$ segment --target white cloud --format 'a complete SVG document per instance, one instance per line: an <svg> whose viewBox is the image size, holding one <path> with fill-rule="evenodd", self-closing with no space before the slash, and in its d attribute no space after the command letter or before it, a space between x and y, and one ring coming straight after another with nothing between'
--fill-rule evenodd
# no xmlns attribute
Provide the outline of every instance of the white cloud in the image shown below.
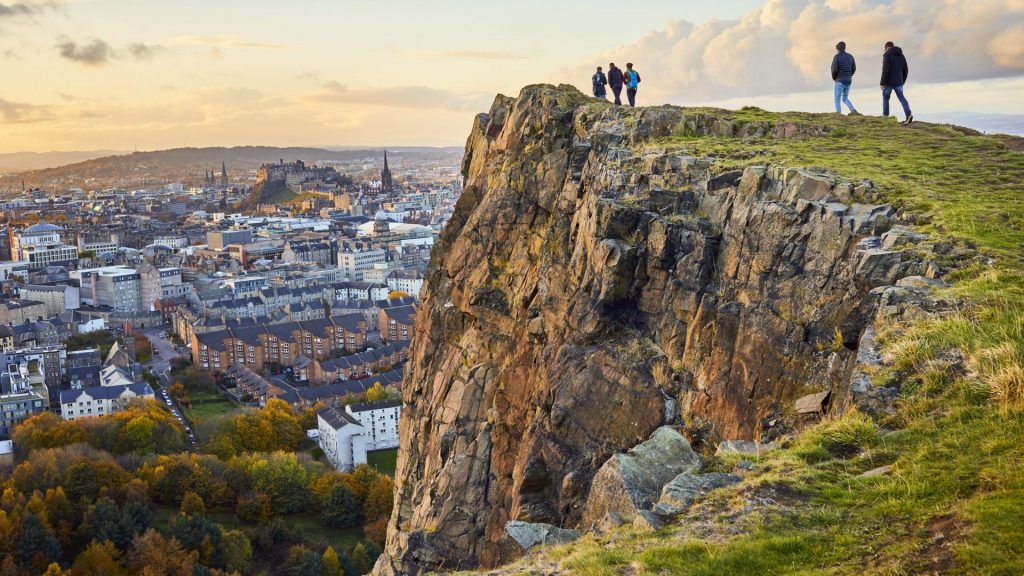
<svg viewBox="0 0 1024 576"><path fill-rule="evenodd" d="M1024 0L817 0L809 2L794 0L768 0L763 7L737 20L708 22L697 26L681 20L581 65L560 71L556 79L573 78L588 93L588 82L594 65L632 60L643 77L640 101L683 103L717 101L738 97L796 93L826 88L831 82L829 68L836 43L843 39L857 59L858 71L854 85L876 85L884 41L892 40L903 48L909 60L911 84L950 82L1017 76L1024 73Z"/></svg>

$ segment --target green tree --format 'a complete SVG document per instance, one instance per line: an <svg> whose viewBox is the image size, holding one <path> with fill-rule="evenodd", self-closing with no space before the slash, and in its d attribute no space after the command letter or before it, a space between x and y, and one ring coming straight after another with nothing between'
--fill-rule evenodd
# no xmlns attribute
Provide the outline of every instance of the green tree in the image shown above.
<svg viewBox="0 0 1024 576"><path fill-rule="evenodd" d="M127 453L131 452L136 454L143 455L154 453L156 449L154 442L156 423L147 416L141 415L133 418L122 428L118 444L120 453Z"/></svg>
<svg viewBox="0 0 1024 576"><path fill-rule="evenodd" d="M229 572L237 572L243 574L248 573L252 557L252 549L250 541L246 534L241 531L235 530L223 531L222 536L221 552L223 568Z"/></svg>
<svg viewBox="0 0 1024 576"><path fill-rule="evenodd" d="M308 492L307 487L308 479L307 472L293 453L276 452L263 459L255 460L249 469L255 489L259 492L267 495L270 499L272 511L279 514L289 514L301 512L304 508L308 500Z"/></svg>
<svg viewBox="0 0 1024 576"><path fill-rule="evenodd" d="M320 518L326 525L342 528L346 528L358 526L360 521L360 506L350 489L343 483L336 483L330 491L329 495L320 510Z"/></svg>
<svg viewBox="0 0 1024 576"><path fill-rule="evenodd" d="M43 571L52 562L61 560L62 556L61 548L58 540L50 528L35 513L25 513L21 521L17 551L21 558L23 563L34 567L39 572Z"/></svg>
<svg viewBox="0 0 1024 576"><path fill-rule="evenodd" d="M362 543L358 543L352 551L351 560L354 568L357 574L368 574L373 567L374 559L371 559L365 547Z"/></svg>

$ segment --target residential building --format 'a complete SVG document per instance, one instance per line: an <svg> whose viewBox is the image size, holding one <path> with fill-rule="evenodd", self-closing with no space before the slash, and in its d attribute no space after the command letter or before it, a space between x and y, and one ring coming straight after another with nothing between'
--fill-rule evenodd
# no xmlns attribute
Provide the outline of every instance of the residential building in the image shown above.
<svg viewBox="0 0 1024 576"><path fill-rule="evenodd" d="M19 423L31 416L47 410L49 403L49 394L45 385L36 378L37 382L33 382L27 363L5 362L5 370L0 375L0 439L9 439L14 427Z"/></svg>
<svg viewBox="0 0 1024 576"><path fill-rule="evenodd" d="M402 406L402 400L393 400L380 402L349 404L344 409L364 427L365 446L367 451L397 448L399 444L398 428L400 413Z"/></svg>
<svg viewBox="0 0 1024 576"><path fill-rule="evenodd" d="M20 300L12 300L0 303L0 323L9 324L21 324L27 321L35 321L48 315L46 304L39 301L22 299Z"/></svg>
<svg viewBox="0 0 1024 576"><path fill-rule="evenodd" d="M284 243L284 247L281 256L281 260L287 262L304 262L320 264L326 266L331 265L333 259L332 254L334 250L330 242L322 240L289 240Z"/></svg>
<svg viewBox="0 0 1024 576"><path fill-rule="evenodd" d="M140 277L141 291L141 310L156 310L156 303L162 299L182 297L188 295L189 285L182 283L181 269L177 267L158 267L148 264L138 267Z"/></svg>
<svg viewBox="0 0 1024 576"><path fill-rule="evenodd" d="M154 392L148 383L119 384L79 389L66 390L60 391L60 408L62 417L66 420L73 420L85 417L101 416L116 413L124 410L133 400L142 399L155 399Z"/></svg>
<svg viewBox="0 0 1024 576"><path fill-rule="evenodd" d="M46 316L54 316L62 314L68 310L75 310L81 307L80 291L78 287L65 284L48 285L32 284L26 284L17 289L22 300L35 300L43 303L46 308Z"/></svg>
<svg viewBox="0 0 1024 576"><path fill-rule="evenodd" d="M409 305L390 308L382 308L380 311L380 319L379 323L381 339L390 342L411 340L414 333L415 315L416 311L414 305Z"/></svg>
<svg viewBox="0 0 1024 576"><path fill-rule="evenodd" d="M140 273L132 268L125 266L108 266L96 268L72 271L69 275L80 282L80 294L82 304L99 307L108 307L114 310L132 312L142 311L142 285Z"/></svg>
<svg viewBox="0 0 1024 576"><path fill-rule="evenodd" d="M386 281L390 290L404 292L412 296L418 296L422 287L424 280L424 275L420 272L416 270L399 270L391 272Z"/></svg>
<svg viewBox="0 0 1024 576"><path fill-rule="evenodd" d="M317 411L317 417L319 436L319 444L324 453L336 470L345 472L350 471L357 465L366 463L366 440L363 427L356 418L346 412L327 407Z"/></svg>
<svg viewBox="0 0 1024 576"><path fill-rule="evenodd" d="M363 282L364 271L372 269L377 264L386 262L386 254L385 250L379 249L355 249L343 248L338 251L338 266L346 275L349 281L356 282Z"/></svg>

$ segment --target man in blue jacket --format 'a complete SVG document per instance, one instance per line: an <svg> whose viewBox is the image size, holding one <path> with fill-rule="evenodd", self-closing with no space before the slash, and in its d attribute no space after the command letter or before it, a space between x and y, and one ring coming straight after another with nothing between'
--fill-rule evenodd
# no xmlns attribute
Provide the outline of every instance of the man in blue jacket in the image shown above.
<svg viewBox="0 0 1024 576"><path fill-rule="evenodd" d="M614 103L617 105L621 105L621 100L620 96L624 81L623 73L614 63L610 63L607 78L608 86L612 90L614 97Z"/></svg>
<svg viewBox="0 0 1024 576"><path fill-rule="evenodd" d="M837 53L834 57L831 66L831 72L832 78L835 82L834 95L836 113L841 114L841 102L846 104L851 116L859 116L860 114L849 99L849 95L853 77L856 71L856 63L854 57L846 51L846 43L842 41L836 45Z"/></svg>
<svg viewBox="0 0 1024 576"><path fill-rule="evenodd" d="M894 91L905 112L907 125L913 122L913 117L909 104L904 95L903 89L909 72L908 64L901 48L890 41L885 44L885 48L880 85L883 93L883 116L889 116L889 98Z"/></svg>

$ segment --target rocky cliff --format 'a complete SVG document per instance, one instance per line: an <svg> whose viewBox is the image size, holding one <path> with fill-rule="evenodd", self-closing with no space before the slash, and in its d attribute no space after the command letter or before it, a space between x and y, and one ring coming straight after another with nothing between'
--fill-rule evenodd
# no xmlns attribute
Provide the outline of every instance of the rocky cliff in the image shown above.
<svg viewBox="0 0 1024 576"><path fill-rule="evenodd" d="M488 113L478 116L468 140L463 168L465 191L433 252L405 383L396 500L386 551L376 569L378 574L414 574L427 570L496 565L521 553L505 532L510 520L584 529L594 474L614 455L636 446L666 424L682 430L696 446L724 439L769 439L794 423L793 400L808 393L828 391L836 408L849 401L851 376L860 340L874 317L882 287L924 270L906 247L915 240L888 205L873 206L870 182L840 182L827 175L783 166L765 166L724 173L713 158L697 157L670 142L673 135L714 135L795 138L824 128L807 125L731 121L712 113L670 107L627 109L596 102L569 87L531 86L515 98L499 96Z"/></svg>

